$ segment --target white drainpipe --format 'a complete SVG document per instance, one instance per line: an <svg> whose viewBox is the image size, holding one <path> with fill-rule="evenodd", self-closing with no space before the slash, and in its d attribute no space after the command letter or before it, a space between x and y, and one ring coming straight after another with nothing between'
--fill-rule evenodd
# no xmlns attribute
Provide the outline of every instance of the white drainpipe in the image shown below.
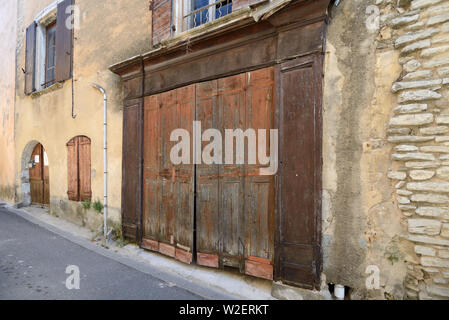
<svg viewBox="0 0 449 320"><path fill-rule="evenodd" d="M108 174L107 159L107 95L105 90L100 86L96 84L92 84L92 86L99 90L103 94L104 100L104 236L107 242L108 240L108 229L107 225L108 209L108 182L107 178Z"/></svg>

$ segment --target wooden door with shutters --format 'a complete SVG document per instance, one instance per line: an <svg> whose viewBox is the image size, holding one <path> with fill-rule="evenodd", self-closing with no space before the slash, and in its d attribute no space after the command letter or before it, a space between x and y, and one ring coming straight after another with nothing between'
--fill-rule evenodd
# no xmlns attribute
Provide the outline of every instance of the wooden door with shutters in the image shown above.
<svg viewBox="0 0 449 320"><path fill-rule="evenodd" d="M291 284L311 289L319 288L321 268L321 168L322 164L321 145L322 130L321 125L321 63L321 55L314 55L283 63L278 67L277 78L280 95L279 94L280 162L278 192L279 213L277 217L276 250L276 279Z"/></svg>
<svg viewBox="0 0 449 320"><path fill-rule="evenodd" d="M46 205L50 204L49 176L49 168L47 156L45 150L41 144L37 144L32 153L30 161L31 166L29 170L30 179L31 197L31 202L34 204L42 204Z"/></svg>
<svg viewBox="0 0 449 320"><path fill-rule="evenodd" d="M193 239L194 229L194 164L183 164L177 165L173 164L170 158L171 151L177 142L170 141L171 133L176 129L184 129L191 135L194 112L195 86L193 85L146 98L144 108L144 132L143 207L142 228L143 233L142 246L148 249L157 251L187 263L191 263L194 243Z"/></svg>

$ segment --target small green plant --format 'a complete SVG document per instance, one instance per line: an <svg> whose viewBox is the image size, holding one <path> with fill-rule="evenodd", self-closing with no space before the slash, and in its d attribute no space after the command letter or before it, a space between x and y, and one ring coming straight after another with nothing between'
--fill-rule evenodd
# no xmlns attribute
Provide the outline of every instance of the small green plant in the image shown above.
<svg viewBox="0 0 449 320"><path fill-rule="evenodd" d="M394 263L399 261L400 256L397 253L393 252L391 253L386 253L385 256L391 263L393 266L394 264Z"/></svg>
<svg viewBox="0 0 449 320"><path fill-rule="evenodd" d="M394 237L390 242L388 246L386 247L384 255L391 263L393 266L395 262L399 262L403 257L403 256L399 248L399 241L397 237Z"/></svg>
<svg viewBox="0 0 449 320"><path fill-rule="evenodd" d="M112 222L113 237L116 242L117 246L122 247L124 247L127 243L127 242L124 238L122 231L122 227L120 223L114 222Z"/></svg>
<svg viewBox="0 0 449 320"><path fill-rule="evenodd" d="M93 209L99 213L103 213L102 212L104 208L103 204L98 200L96 200L93 204Z"/></svg>
<svg viewBox="0 0 449 320"><path fill-rule="evenodd" d="M85 210L89 210L91 208L92 204L90 200L88 201L86 201L82 203L83 207Z"/></svg>

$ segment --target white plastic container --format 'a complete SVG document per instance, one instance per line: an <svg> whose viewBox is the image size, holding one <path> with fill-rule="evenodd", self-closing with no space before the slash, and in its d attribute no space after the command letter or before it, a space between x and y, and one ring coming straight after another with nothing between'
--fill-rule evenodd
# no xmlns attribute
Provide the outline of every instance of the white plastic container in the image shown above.
<svg viewBox="0 0 449 320"><path fill-rule="evenodd" d="M339 300L344 300L345 296L345 287L342 285L335 285L334 288L334 296Z"/></svg>

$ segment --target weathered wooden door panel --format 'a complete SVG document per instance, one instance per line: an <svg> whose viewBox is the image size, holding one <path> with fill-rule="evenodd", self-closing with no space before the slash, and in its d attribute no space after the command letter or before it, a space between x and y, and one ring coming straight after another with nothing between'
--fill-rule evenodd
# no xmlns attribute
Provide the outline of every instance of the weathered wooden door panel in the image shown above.
<svg viewBox="0 0 449 320"><path fill-rule="evenodd" d="M195 196L194 191L195 167L193 161L189 164L181 164L176 166L175 170L176 178L178 182L176 193L177 205L176 220L177 230L177 234L176 238L177 248L176 254L178 259L185 262L191 262L193 257L192 255L194 244L194 198ZM192 138L192 125L195 118L195 96L196 88L194 84L193 85L177 89L177 103L179 119L177 126L187 131ZM188 251L187 257L182 251Z"/></svg>
<svg viewBox="0 0 449 320"><path fill-rule="evenodd" d="M140 209L139 200L140 202L140 188L139 188L141 176L140 170L141 146L141 128L140 123L142 115L142 107L141 102L124 108L123 129L124 134L123 139L123 156L122 177L123 175L122 199L124 199L122 206L122 223L124 236L135 241L139 238L138 232L138 228L140 217L139 213Z"/></svg>
<svg viewBox="0 0 449 320"><path fill-rule="evenodd" d="M170 138L171 132L179 127L179 119L176 90L165 93L161 93L160 101L162 105L160 114L161 124L161 169L159 173L161 177L161 194L159 234L159 241L165 243L174 244L176 232L176 223L177 197L183 195L177 194L178 181L175 176L176 167L172 163L170 159L170 151L174 144L170 142Z"/></svg>
<svg viewBox="0 0 449 320"><path fill-rule="evenodd" d="M230 177L222 177L219 182L220 186L220 208L219 206L221 222L219 221L221 241L220 244L220 255L223 266L241 267L243 259L244 234L242 234L243 224L241 220L244 218L244 204L243 183L239 180L244 180L238 176L233 179L231 175Z"/></svg>
<svg viewBox="0 0 449 320"><path fill-rule="evenodd" d="M278 232L276 244L276 277L284 282L310 288L319 286L320 265L320 227L321 149L321 87L320 58L313 56L285 63L279 66L280 110L279 118L281 139L280 148L279 201Z"/></svg>
<svg viewBox="0 0 449 320"><path fill-rule="evenodd" d="M253 275L272 279L274 251L274 181L272 176L261 176L259 170L262 166L257 163L248 164L248 147L246 142L244 149L245 157L244 164L238 164L235 153L238 140L234 139L234 148L232 164L224 164L218 166L198 165L197 170L197 227L198 263L212 267L225 266L240 267L241 271ZM197 120L202 122L203 130L211 128L219 129L225 142L226 129L236 130L259 129L268 130L273 129L274 111L273 97L274 73L273 67L261 70L203 83L197 85ZM267 142L267 154L269 151L269 143ZM222 160L225 161L224 148Z"/></svg>
<svg viewBox="0 0 449 320"><path fill-rule="evenodd" d="M92 197L91 186L91 142L89 138L82 136L78 137L79 167L79 185L80 201L90 201Z"/></svg>
<svg viewBox="0 0 449 320"><path fill-rule="evenodd" d="M44 158L46 155L44 148L41 144L37 144L33 151L30 159L33 163L33 167L29 169L30 180L30 184L31 202L37 204L50 204L49 179L49 170L48 163L46 163Z"/></svg>
<svg viewBox="0 0 449 320"><path fill-rule="evenodd" d="M161 148L160 133L161 128L160 119L160 110L159 97L161 97L157 95L145 98L144 113L144 158L143 197L143 216L142 218L143 238L158 242L159 227L160 197L160 189L159 191L160 178L159 174L160 168L160 146ZM158 246L156 245L152 249L158 250Z"/></svg>
<svg viewBox="0 0 449 320"><path fill-rule="evenodd" d="M247 165L247 174L248 180L246 194L248 198L248 221L247 228L249 245L248 248L247 256L257 256L268 259L273 262L274 254L274 175L261 175L259 170L267 165L260 164L258 158L256 165ZM268 68L249 73L248 78L248 87L246 99L247 111L246 128L252 128L257 132L260 130L265 133L266 143L266 150L265 154L268 158L271 150L270 139L270 129L274 129L274 68ZM259 135L258 139L262 139Z"/></svg>
<svg viewBox="0 0 449 320"><path fill-rule="evenodd" d="M188 263L192 261L193 242L194 190L194 169L193 164L174 165L169 157L173 146L179 142L170 141L171 133L176 129L186 129L190 134L194 115L195 86L190 86L146 98L145 103L144 146L144 175L143 208L143 236L142 245L151 250L155 250Z"/></svg>
<svg viewBox="0 0 449 320"><path fill-rule="evenodd" d="M220 220L219 220L221 240L220 251L221 260L223 266L242 267L244 259L243 254L245 242L244 233L244 215L245 207L244 199L245 165L236 163L237 157L237 139L234 139L233 145L234 145L232 164L227 164L225 159L225 163L219 167L219 184L220 196L217 208L220 212ZM245 101L246 73L224 78L218 80L218 97L220 124L220 128L223 138L226 139L226 130L245 129L245 118L246 114Z"/></svg>
<svg viewBox="0 0 449 320"><path fill-rule="evenodd" d="M30 180L31 195L32 203L35 204L44 204L43 195L43 191L44 187L43 180Z"/></svg>
<svg viewBox="0 0 449 320"><path fill-rule="evenodd" d="M198 264L211 267L219 267L219 261L218 254L220 250L220 231L218 222L220 218L220 212L217 208L219 201L219 186L218 182L219 168L218 164L200 164L196 166L196 187L197 197L195 202L196 208L196 239L197 261ZM196 120L201 121L202 130L217 129L220 122L218 110L217 94L217 80L210 81L196 84ZM205 148L208 143L202 141L202 148Z"/></svg>
<svg viewBox="0 0 449 320"><path fill-rule="evenodd" d="M246 172L245 195L246 199L245 208L245 237L246 241L245 264L245 272L251 275L269 279L273 279L274 250L274 224L275 204L274 175L261 175L260 170L267 165L260 164L258 157L255 164L250 164L246 166ZM265 148L266 148L265 156L269 157L271 150L277 146L271 146L270 137L270 129L275 129L274 122L274 68L267 68L248 73L247 78L248 87L246 94L246 128L253 128L258 134L259 130L265 134L266 142ZM262 137L258 135L258 142ZM257 151L264 151L259 149L257 145Z"/></svg>

